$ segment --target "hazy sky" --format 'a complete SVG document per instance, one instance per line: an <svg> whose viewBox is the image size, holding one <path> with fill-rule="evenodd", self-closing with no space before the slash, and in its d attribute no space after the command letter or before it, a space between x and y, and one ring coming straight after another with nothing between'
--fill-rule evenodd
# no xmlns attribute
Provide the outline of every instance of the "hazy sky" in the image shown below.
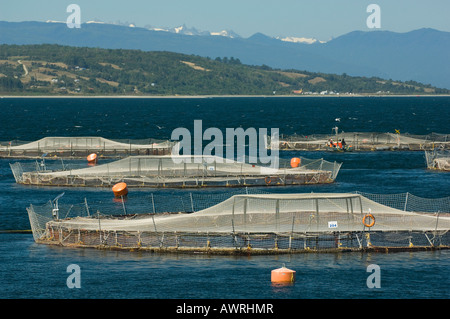
<svg viewBox="0 0 450 319"><path fill-rule="evenodd" d="M324 41L355 30L374 30L367 27L366 20L369 15L366 11L368 4L378 4L381 9L381 30L405 32L425 27L433 28L444 31L450 31L450 0L375 0L371 1L359 0L232 0L162 0L158 1L148 0L0 0L0 21L41 21L52 20L65 21L70 14L66 12L67 5L74 3L81 7L81 23L93 20L111 23L128 22L140 27L147 25L162 27L174 27L184 24L188 27L194 27L202 31L232 30L246 38L259 31L270 36L283 36L314 37Z"/></svg>

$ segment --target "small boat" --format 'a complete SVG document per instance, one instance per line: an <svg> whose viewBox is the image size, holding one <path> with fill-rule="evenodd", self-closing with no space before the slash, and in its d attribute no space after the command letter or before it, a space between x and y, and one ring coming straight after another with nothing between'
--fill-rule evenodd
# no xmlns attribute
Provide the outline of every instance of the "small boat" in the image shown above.
<svg viewBox="0 0 450 319"><path fill-rule="evenodd" d="M353 146L351 145L347 145L344 138L340 139L338 137L338 128L337 126L332 129L336 132L336 133L335 141L331 138L330 137L327 143L327 149L328 151L337 152L349 152L353 151Z"/></svg>
<svg viewBox="0 0 450 319"><path fill-rule="evenodd" d="M333 152L351 152L353 151L353 147L351 145L349 146L341 146L341 148L338 144L338 146L331 146L326 150Z"/></svg>

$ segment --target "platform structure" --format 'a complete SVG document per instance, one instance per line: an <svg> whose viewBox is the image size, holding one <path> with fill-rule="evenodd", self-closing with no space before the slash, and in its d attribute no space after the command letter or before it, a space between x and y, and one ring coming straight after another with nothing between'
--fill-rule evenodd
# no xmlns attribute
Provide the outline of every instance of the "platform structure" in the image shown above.
<svg viewBox="0 0 450 319"><path fill-rule="evenodd" d="M128 203L128 214L112 215L98 207L94 210L85 203L78 205L58 205L58 199L41 206L30 205L27 209L36 243L68 247L91 248L114 250L137 250L166 253L245 254L284 254L314 252L380 251L384 252L450 249L450 229L449 198L439 199L425 199L410 197L417 203L413 206L425 210L431 208L430 201L437 202L445 212L407 211L384 205L358 193L304 193L284 194L267 193L263 194L238 194L198 211L188 212L174 210L161 213L155 211L154 197L149 201L147 213L132 214L132 203ZM391 204L402 205L405 199L396 204L390 199Z"/></svg>
<svg viewBox="0 0 450 319"><path fill-rule="evenodd" d="M279 139L279 150L323 151L333 151L338 149L329 146L330 139L335 143L345 140L346 146L352 151L417 151L432 150L440 148L443 149L450 149L450 134L440 134L434 133L426 135L420 135L393 133L361 132L338 132L340 133L303 135L281 135ZM271 141L268 141L268 145L271 146Z"/></svg>
<svg viewBox="0 0 450 319"><path fill-rule="evenodd" d="M133 156L104 164L91 166L84 162L84 168L74 168L68 164L58 160L52 161L23 163L19 162L10 164L14 176L17 183L27 185L47 186L110 187L120 182L124 182L130 187L185 188L220 187L271 186L305 185L310 184L325 184L334 182L341 167L342 163L330 162L320 159L298 158L302 161L298 167L292 168L288 160L280 160L280 164L276 169L261 165L235 161L215 156L168 155L166 156Z"/></svg>
<svg viewBox="0 0 450 319"><path fill-rule="evenodd" d="M427 168L431 170L443 171L450 172L450 148L449 150L439 149L434 149L436 150L429 151L425 151L425 156L426 160Z"/></svg>
<svg viewBox="0 0 450 319"><path fill-rule="evenodd" d="M147 139L141 139L113 140L100 137L46 137L39 140L30 142L20 141L12 141L0 142L0 158L39 158L43 156L47 157L66 158L84 158L93 153L102 158L120 158L132 155L165 155L170 154L175 142L169 140Z"/></svg>

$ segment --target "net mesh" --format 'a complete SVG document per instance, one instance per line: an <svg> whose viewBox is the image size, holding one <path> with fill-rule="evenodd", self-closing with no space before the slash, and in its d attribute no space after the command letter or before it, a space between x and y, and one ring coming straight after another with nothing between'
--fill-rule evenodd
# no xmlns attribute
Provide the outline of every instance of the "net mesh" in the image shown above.
<svg viewBox="0 0 450 319"><path fill-rule="evenodd" d="M335 143L345 140L346 146L354 150L432 150L439 147L445 149L450 149L450 135L433 133L426 135L416 135L405 133L399 133L361 132L340 132L337 134L331 134L293 135L284 135L279 137L279 150L330 150L329 143L330 139Z"/></svg>
<svg viewBox="0 0 450 319"><path fill-rule="evenodd" d="M218 203L211 202L209 207L196 211L192 194L179 201L178 206L164 212L157 212L157 202L165 199L152 195L146 206L148 211L144 213L126 212L126 202L120 202L124 211L119 216L106 207L106 211L94 210L91 204L59 206L56 211L54 201L40 207L30 206L28 210L34 237L37 242L72 246L135 249L133 248L195 251L201 249L218 252L242 251L262 253L330 249L360 249L375 248L447 247L449 243L448 231L450 227L449 198L424 200L412 195L390 207L381 202L395 202L391 195L372 195L373 199L358 193L335 194L331 193L278 194L270 193L252 193L230 194L228 198ZM408 207L407 201L417 202L414 206L422 209L416 212L398 209L394 206ZM443 211L423 212L432 208L431 201L437 201Z"/></svg>
<svg viewBox="0 0 450 319"><path fill-rule="evenodd" d="M80 168L57 160L25 163L14 163L10 165L17 183L33 185L82 186L111 186L119 182L124 182L131 187L208 187L229 186L233 187L252 186L276 186L331 183L335 180L342 164L318 159L313 160L301 157L301 164L295 168L290 167L290 161L281 159L278 170L266 166L227 160L214 156L196 156L180 155L178 156L133 156L108 163L89 167L86 163L78 164Z"/></svg>
<svg viewBox="0 0 450 319"><path fill-rule="evenodd" d="M450 171L450 150L438 149L431 151L425 151L425 156L427 164L427 168L429 169L445 171Z"/></svg>
<svg viewBox="0 0 450 319"><path fill-rule="evenodd" d="M113 140L100 137L46 137L39 140L30 142L17 140L5 142L0 142L0 157L40 157L43 155L59 157L83 157L93 153L103 157L131 155L159 155L170 154L171 150L176 143L168 140L149 139L121 140Z"/></svg>

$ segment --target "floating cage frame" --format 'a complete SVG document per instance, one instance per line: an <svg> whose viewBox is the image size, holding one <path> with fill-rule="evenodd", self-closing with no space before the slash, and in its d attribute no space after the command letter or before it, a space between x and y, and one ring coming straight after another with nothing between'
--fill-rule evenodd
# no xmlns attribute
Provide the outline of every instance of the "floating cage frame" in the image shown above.
<svg viewBox="0 0 450 319"><path fill-rule="evenodd" d="M428 169L442 171L450 172L450 150L436 149L432 151L425 151L425 155L427 166Z"/></svg>
<svg viewBox="0 0 450 319"><path fill-rule="evenodd" d="M111 158L124 157L134 155L165 155L170 154L175 142L169 140L149 139L143 139L113 140L100 137L46 137L39 140L31 142L21 141L16 141L0 142L0 158L39 158L43 156L58 158L85 158L92 153L96 153L100 158Z"/></svg>
<svg viewBox="0 0 450 319"><path fill-rule="evenodd" d="M416 151L433 150L437 148L450 149L450 135L433 133L426 135L414 135L406 133L402 134L398 133L362 132L340 132L337 134L326 134L298 135L281 135L279 138L279 144L273 146L278 146L279 150L292 150L315 151L334 150L326 144L331 138L335 143L340 139L345 139L347 145L352 151ZM271 145L270 139L267 145Z"/></svg>
<svg viewBox="0 0 450 319"><path fill-rule="evenodd" d="M282 254L314 252L380 251L384 252L450 249L450 214L440 212L430 213L406 211L384 205L357 193L336 194L318 193L310 194L256 194L234 195L217 204L196 212L150 213L139 214L105 215L99 212L86 216L67 217L59 219L66 211L53 202L41 207L31 205L27 210L32 227L34 239L38 243L68 247L91 248L114 250L138 250L156 252L163 252L221 254ZM363 220L370 214L375 222L369 224ZM436 200L445 204L448 209L448 198Z"/></svg>
<svg viewBox="0 0 450 319"><path fill-rule="evenodd" d="M47 161L40 163L36 162L27 164L18 162L10 165L17 183L27 185L50 186L99 187L110 187L120 182L124 182L130 187L185 188L218 187L273 186L279 186L332 183L336 178L342 163L330 162L320 159L311 159L301 158L301 164L297 167L290 167L289 161L280 159L280 168L274 169L259 165L234 161L214 156L201 156L180 155L176 156L132 156L109 163L87 167L86 163L82 164L84 168L73 168L59 161L53 162L53 166Z"/></svg>

